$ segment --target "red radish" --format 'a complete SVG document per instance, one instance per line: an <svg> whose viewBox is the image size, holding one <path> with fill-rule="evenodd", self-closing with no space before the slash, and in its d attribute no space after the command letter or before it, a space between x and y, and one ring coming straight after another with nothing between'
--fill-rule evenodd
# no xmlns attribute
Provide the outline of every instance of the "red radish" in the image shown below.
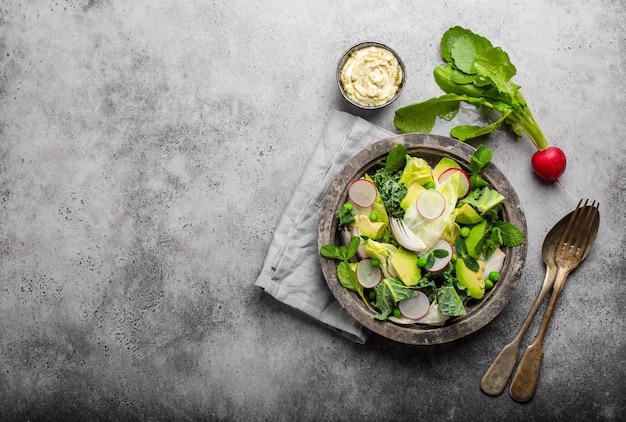
<svg viewBox="0 0 626 422"><path fill-rule="evenodd" d="M416 291L417 295L406 299L404 299L398 302L398 308L404 317L408 318L412 320L417 320L424 317L429 311L430 307L430 302L428 296L424 293L420 291Z"/></svg>
<svg viewBox="0 0 626 422"><path fill-rule="evenodd" d="M372 259L365 259L360 261L357 265L356 273L358 282L365 288L373 288L381 281L382 277L382 271L379 267L375 267L371 265Z"/></svg>
<svg viewBox="0 0 626 422"><path fill-rule="evenodd" d="M435 256L435 261L431 267L425 269L431 272L435 272L440 271L446 267L452 258L453 248L450 243L443 239L438 239L438 240L428 253L422 256L426 256L433 251L438 250L442 250L448 252L448 255L444 257L439 257Z"/></svg>
<svg viewBox="0 0 626 422"><path fill-rule="evenodd" d="M425 219L435 219L442 215L446 206L446 199L441 192L431 189L422 192L418 197L416 201L417 210Z"/></svg>
<svg viewBox="0 0 626 422"><path fill-rule="evenodd" d="M351 184L348 190L348 194L351 201L358 206L362 208L366 208L371 206L374 202L377 196L377 190L374 184L367 180L362 178L355 181Z"/></svg>
<svg viewBox="0 0 626 422"><path fill-rule="evenodd" d="M485 262L484 273L484 277L485 279L489 278L489 274L494 271L500 273L502 270L506 256L504 252L498 248L489 256Z"/></svg>
<svg viewBox="0 0 626 422"><path fill-rule="evenodd" d="M546 180L556 180L564 173L566 166L566 158L564 153L560 148L553 146L548 147L548 148L535 152L532 157L531 162L534 172L540 177Z"/></svg>
<svg viewBox="0 0 626 422"><path fill-rule="evenodd" d="M446 170L439 176L438 181L441 185L444 181L452 175L458 173L460 176L460 183L458 192L458 196L461 197L465 196L469 192L470 186L470 181L468 176L466 172L459 168L450 168Z"/></svg>

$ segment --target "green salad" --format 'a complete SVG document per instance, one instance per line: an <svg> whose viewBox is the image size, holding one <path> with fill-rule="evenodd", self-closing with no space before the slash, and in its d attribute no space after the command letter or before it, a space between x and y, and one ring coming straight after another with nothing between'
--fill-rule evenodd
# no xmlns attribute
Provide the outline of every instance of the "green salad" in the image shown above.
<svg viewBox="0 0 626 422"><path fill-rule="evenodd" d="M401 324L443 325L451 318L465 315L469 306L483 298L486 291L497 283L506 258L503 248L519 246L525 239L519 228L501 218L501 208L506 199L481 176L492 159L492 150L481 144L471 157L470 170L465 170L453 159L443 156L433 168L424 158L411 156L404 145L399 144L390 150L385 160L348 186L348 199L336 213L342 241L340 246L329 244L322 247L319 253L326 258L339 260L337 275L342 286L356 293L368 308L374 312L374 318Z"/></svg>

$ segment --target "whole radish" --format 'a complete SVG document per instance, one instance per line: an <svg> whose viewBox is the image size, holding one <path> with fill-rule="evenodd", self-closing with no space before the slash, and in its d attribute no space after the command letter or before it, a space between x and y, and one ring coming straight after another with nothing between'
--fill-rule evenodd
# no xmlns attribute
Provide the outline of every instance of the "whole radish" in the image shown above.
<svg viewBox="0 0 626 422"><path fill-rule="evenodd" d="M540 150L534 153L531 160L532 167L535 173L540 177L546 180L556 180L564 173L566 166L566 157L563 151L559 148L555 146L550 146L550 147Z"/></svg>

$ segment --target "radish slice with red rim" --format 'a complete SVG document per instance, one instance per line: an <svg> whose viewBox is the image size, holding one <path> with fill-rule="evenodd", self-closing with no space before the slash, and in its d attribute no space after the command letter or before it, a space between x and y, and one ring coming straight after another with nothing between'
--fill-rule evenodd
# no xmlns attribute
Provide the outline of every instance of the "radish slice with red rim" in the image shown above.
<svg viewBox="0 0 626 422"><path fill-rule="evenodd" d="M428 296L424 293L420 291L416 291L417 295L406 299L404 299L398 302L398 308L403 316L412 320L417 320L424 317L429 312L430 306L430 302Z"/></svg>
<svg viewBox="0 0 626 422"><path fill-rule="evenodd" d="M492 272L496 272L500 273L502 270L506 256L504 252L498 248L494 250L494 251L485 262L484 275L485 279L489 278L489 274Z"/></svg>
<svg viewBox="0 0 626 422"><path fill-rule="evenodd" d="M470 186L470 180L465 171L459 168L450 168L446 170L439 176L438 181L441 184L448 178L454 174L458 173L460 176L460 183L458 192L458 196L461 197L465 196L469 192Z"/></svg>
<svg viewBox="0 0 626 422"><path fill-rule="evenodd" d="M382 277L382 271L380 267L374 267L371 263L371 259L362 259L357 265L356 274L358 282L365 288L372 288L376 286L381 281Z"/></svg>
<svg viewBox="0 0 626 422"><path fill-rule="evenodd" d="M419 213L426 219L435 219L442 215L446 206L446 200L443 194L436 190L430 189L422 192L418 197L416 201L416 206Z"/></svg>
<svg viewBox="0 0 626 422"><path fill-rule="evenodd" d="M352 182L348 189L348 195L351 201L359 207L364 208L370 207L374 202L377 196L377 190L375 185L371 182L366 179L359 179L353 182Z"/></svg>
<svg viewBox="0 0 626 422"><path fill-rule="evenodd" d="M433 264L429 267L425 267L425 269L431 272L436 272L440 271L446 267L452 259L453 249L452 245L447 241L443 239L438 239L438 240L428 253L421 255L426 257L432 252L434 256L434 260ZM447 252L447 255L444 253Z"/></svg>

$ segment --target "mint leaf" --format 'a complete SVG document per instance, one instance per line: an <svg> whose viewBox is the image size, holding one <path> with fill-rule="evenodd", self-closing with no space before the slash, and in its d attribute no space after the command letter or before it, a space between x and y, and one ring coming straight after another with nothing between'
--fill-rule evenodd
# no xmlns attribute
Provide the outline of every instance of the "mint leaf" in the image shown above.
<svg viewBox="0 0 626 422"><path fill-rule="evenodd" d="M523 232L517 227L511 223L507 222L499 221L493 223L493 227L499 229L499 234L503 245L509 247L514 247L520 245L525 239Z"/></svg>
<svg viewBox="0 0 626 422"><path fill-rule="evenodd" d="M339 248L335 245L331 244L328 244L323 246L320 250L320 254L325 257L333 259L342 259L342 257L339 252Z"/></svg>
<svg viewBox="0 0 626 422"><path fill-rule="evenodd" d="M427 260L425 267L428 268L432 268L432 267L435 263L435 257L433 253L429 254L428 253Z"/></svg>
<svg viewBox="0 0 626 422"><path fill-rule="evenodd" d="M406 156L408 152L406 146L402 144L398 144L389 151L385 164L385 170L389 173L394 173L403 169L406 163Z"/></svg>
<svg viewBox="0 0 626 422"><path fill-rule="evenodd" d="M353 236L350 241L345 258L347 260L348 260L353 257L356 253L360 245L361 241L360 237L356 236Z"/></svg>
<svg viewBox="0 0 626 422"><path fill-rule="evenodd" d="M358 291L360 284L359 284L355 273L350 266L348 262L344 261L338 264L337 273L341 285L347 289L354 291Z"/></svg>
<svg viewBox="0 0 626 422"><path fill-rule="evenodd" d="M471 172L474 174L478 174L482 173L492 160L493 153L491 149L482 144L478 146L478 147L471 157L470 166Z"/></svg>
<svg viewBox="0 0 626 422"><path fill-rule="evenodd" d="M463 255L462 258L467 268L475 272L477 272L480 268L478 262L472 256L468 255Z"/></svg>
<svg viewBox="0 0 626 422"><path fill-rule="evenodd" d="M465 240L462 236L457 236L455 243L455 247L457 255L460 256L467 254L467 248Z"/></svg>

